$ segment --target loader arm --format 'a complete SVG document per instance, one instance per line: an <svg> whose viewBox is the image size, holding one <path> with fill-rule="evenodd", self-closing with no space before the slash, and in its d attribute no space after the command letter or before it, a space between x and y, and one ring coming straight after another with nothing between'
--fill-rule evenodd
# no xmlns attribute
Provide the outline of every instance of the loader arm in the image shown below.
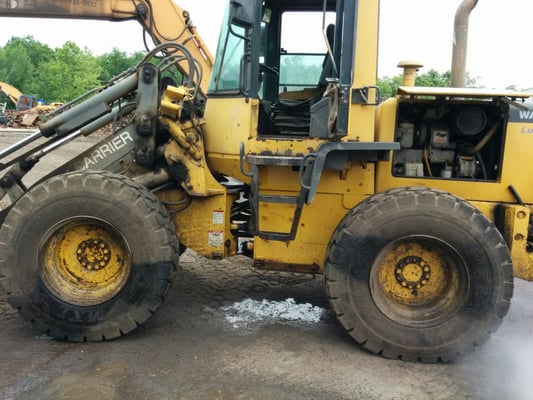
<svg viewBox="0 0 533 400"><path fill-rule="evenodd" d="M0 16L11 17L23 17L73 19L88 19L113 21L134 20L138 21L156 45L167 42L179 42L185 46L199 65L202 71L200 86L201 91L205 98L213 61L213 56L198 33L190 18L189 13L177 5L171 0L97 0L85 1L75 0L71 1L65 0L5 0L0 3ZM187 76L191 75L186 62L178 62L178 68L181 73Z"/></svg>

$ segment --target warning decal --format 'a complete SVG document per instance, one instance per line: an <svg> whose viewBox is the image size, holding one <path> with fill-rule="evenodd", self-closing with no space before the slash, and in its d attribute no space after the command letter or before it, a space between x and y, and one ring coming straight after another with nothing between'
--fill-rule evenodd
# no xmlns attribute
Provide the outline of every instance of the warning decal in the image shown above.
<svg viewBox="0 0 533 400"><path fill-rule="evenodd" d="M218 224L224 224L224 211L222 210L213 210L212 219L212 221L213 225Z"/></svg>
<svg viewBox="0 0 533 400"><path fill-rule="evenodd" d="M223 242L224 232L223 230L209 230L208 233L208 245L214 247L221 247L223 246Z"/></svg>

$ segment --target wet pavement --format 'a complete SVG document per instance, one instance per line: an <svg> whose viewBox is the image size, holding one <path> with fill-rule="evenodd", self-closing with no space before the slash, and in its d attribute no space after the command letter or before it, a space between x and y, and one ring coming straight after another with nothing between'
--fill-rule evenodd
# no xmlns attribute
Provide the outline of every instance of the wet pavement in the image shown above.
<svg viewBox="0 0 533 400"><path fill-rule="evenodd" d="M0 399L321 399L443 399L524 400L532 398L533 384L529 376L533 362L533 311L529 301L533 298L533 284L517 279L512 307L503 324L488 342L471 354L449 364L419 364L385 359L368 353L351 340L330 314L321 277L254 270L248 258L237 256L221 261L207 260L188 250L181 258L182 271L166 301L147 323L131 334L111 342L74 344L59 342L34 330L0 299ZM291 304L321 310L318 319L307 320L286 318L274 313L239 326L228 319L232 305L241 304L247 298L262 304Z"/></svg>

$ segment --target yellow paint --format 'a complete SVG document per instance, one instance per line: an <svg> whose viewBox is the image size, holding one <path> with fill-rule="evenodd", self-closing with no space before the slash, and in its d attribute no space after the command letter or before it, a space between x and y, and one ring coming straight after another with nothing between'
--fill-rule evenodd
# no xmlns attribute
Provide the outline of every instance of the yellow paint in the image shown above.
<svg viewBox="0 0 533 400"><path fill-rule="evenodd" d="M318 245L314 244L303 243L299 241L293 241L288 244L284 242L264 240L256 237L254 245L254 259L261 267L277 269L276 267L282 264L286 265L288 270L291 266L305 266L308 272L312 272L312 267L316 265L320 269L314 272L321 272L326 252L327 244Z"/></svg>
<svg viewBox="0 0 533 400"><path fill-rule="evenodd" d="M236 195L226 193L205 197L197 197L191 198L188 207L186 202L180 203L180 199L185 201L186 197L182 191L176 189L157 192L157 196L163 201L170 213L177 230L180 243L192 249L199 254L208 258L221 258L236 253L237 245L231 232L231 206L236 199Z"/></svg>
<svg viewBox="0 0 533 400"><path fill-rule="evenodd" d="M263 240L259 237L255 237L254 257L266 265L270 263L277 265L282 263L313 266L322 271L327 246L335 229L341 220L351 208L367 197L373 190L373 164L366 164L356 163L344 171L325 171L322 178L317 195L311 204L304 205L295 239L287 243L270 240ZM265 195L298 196L297 171L293 171L290 167L260 167L261 193ZM282 204L266 202L259 202L259 227L262 232L290 233L296 206L293 204Z"/></svg>
<svg viewBox="0 0 533 400"><path fill-rule="evenodd" d="M169 164L176 163L183 164L187 171L188 176L186 181L182 185L189 195L196 196L207 196L224 193L225 189L215 180L206 164L203 141L197 130L191 122L181 124L168 118L162 118L162 121L168 128L175 140L169 142L165 149L165 157Z"/></svg>
<svg viewBox="0 0 533 400"><path fill-rule="evenodd" d="M361 0L357 2L358 6L357 14L358 16L355 35L355 62L353 70L353 75L352 90L376 85L378 40L379 2L372 0ZM358 104L351 104L350 108L348 124L348 140L357 140L365 142L370 142L374 141L374 131L375 107L373 106ZM369 102L375 102L376 93L375 88L369 91Z"/></svg>
<svg viewBox="0 0 533 400"><path fill-rule="evenodd" d="M130 251L124 239L110 227L81 219L66 224L57 229L48 240L44 246L41 256L42 263L41 278L46 287L56 296L63 301L76 305L85 306L100 304L114 297L124 286L130 274L132 261Z"/></svg>
<svg viewBox="0 0 533 400"><path fill-rule="evenodd" d="M188 13L171 0L165 1L164 0L143 3L146 14L141 18L135 18L152 37L156 44L178 42L185 46L195 62L194 68L199 66L203 73L200 85L201 93L206 94L213 63L213 56L197 30L194 21L190 20ZM139 4L130 0L82 1L49 1L39 1L38 7L33 1L22 1L10 2L9 7L2 6L2 16L27 16L43 18L70 18L104 20L114 21L129 20L139 13ZM177 64L180 72L184 75L190 75L188 63L181 56Z"/></svg>
<svg viewBox="0 0 533 400"><path fill-rule="evenodd" d="M456 286L457 282L452 282L452 277L446 256L439 248L413 242L396 245L387 251L383 260L377 264L379 283L383 291L387 294L396 302L407 305L425 304L443 297L450 288L449 285Z"/></svg>
<svg viewBox="0 0 533 400"><path fill-rule="evenodd" d="M533 207L527 207L516 205L501 205L500 222L501 230L510 250L513 263L514 272L515 276L527 280L533 280L533 253L527 250L527 241L529 221L530 215Z"/></svg>
<svg viewBox="0 0 533 400"><path fill-rule="evenodd" d="M238 156L239 152L239 144L246 141L253 136L256 136L257 118L257 112L259 105L258 100L247 100L243 98L219 98L213 97L207 102L205 116L206 121L205 132L205 148L210 157L220 155L229 155Z"/></svg>

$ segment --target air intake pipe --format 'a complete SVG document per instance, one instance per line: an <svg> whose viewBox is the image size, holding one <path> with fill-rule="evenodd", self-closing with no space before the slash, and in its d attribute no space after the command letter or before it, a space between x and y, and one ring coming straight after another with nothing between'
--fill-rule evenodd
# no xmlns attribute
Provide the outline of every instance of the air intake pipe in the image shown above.
<svg viewBox="0 0 533 400"><path fill-rule="evenodd" d="M471 11L476 7L478 0L463 0L456 11L454 23L454 29L453 48L451 72L451 87L465 87L466 67L467 46L468 38L468 24Z"/></svg>

